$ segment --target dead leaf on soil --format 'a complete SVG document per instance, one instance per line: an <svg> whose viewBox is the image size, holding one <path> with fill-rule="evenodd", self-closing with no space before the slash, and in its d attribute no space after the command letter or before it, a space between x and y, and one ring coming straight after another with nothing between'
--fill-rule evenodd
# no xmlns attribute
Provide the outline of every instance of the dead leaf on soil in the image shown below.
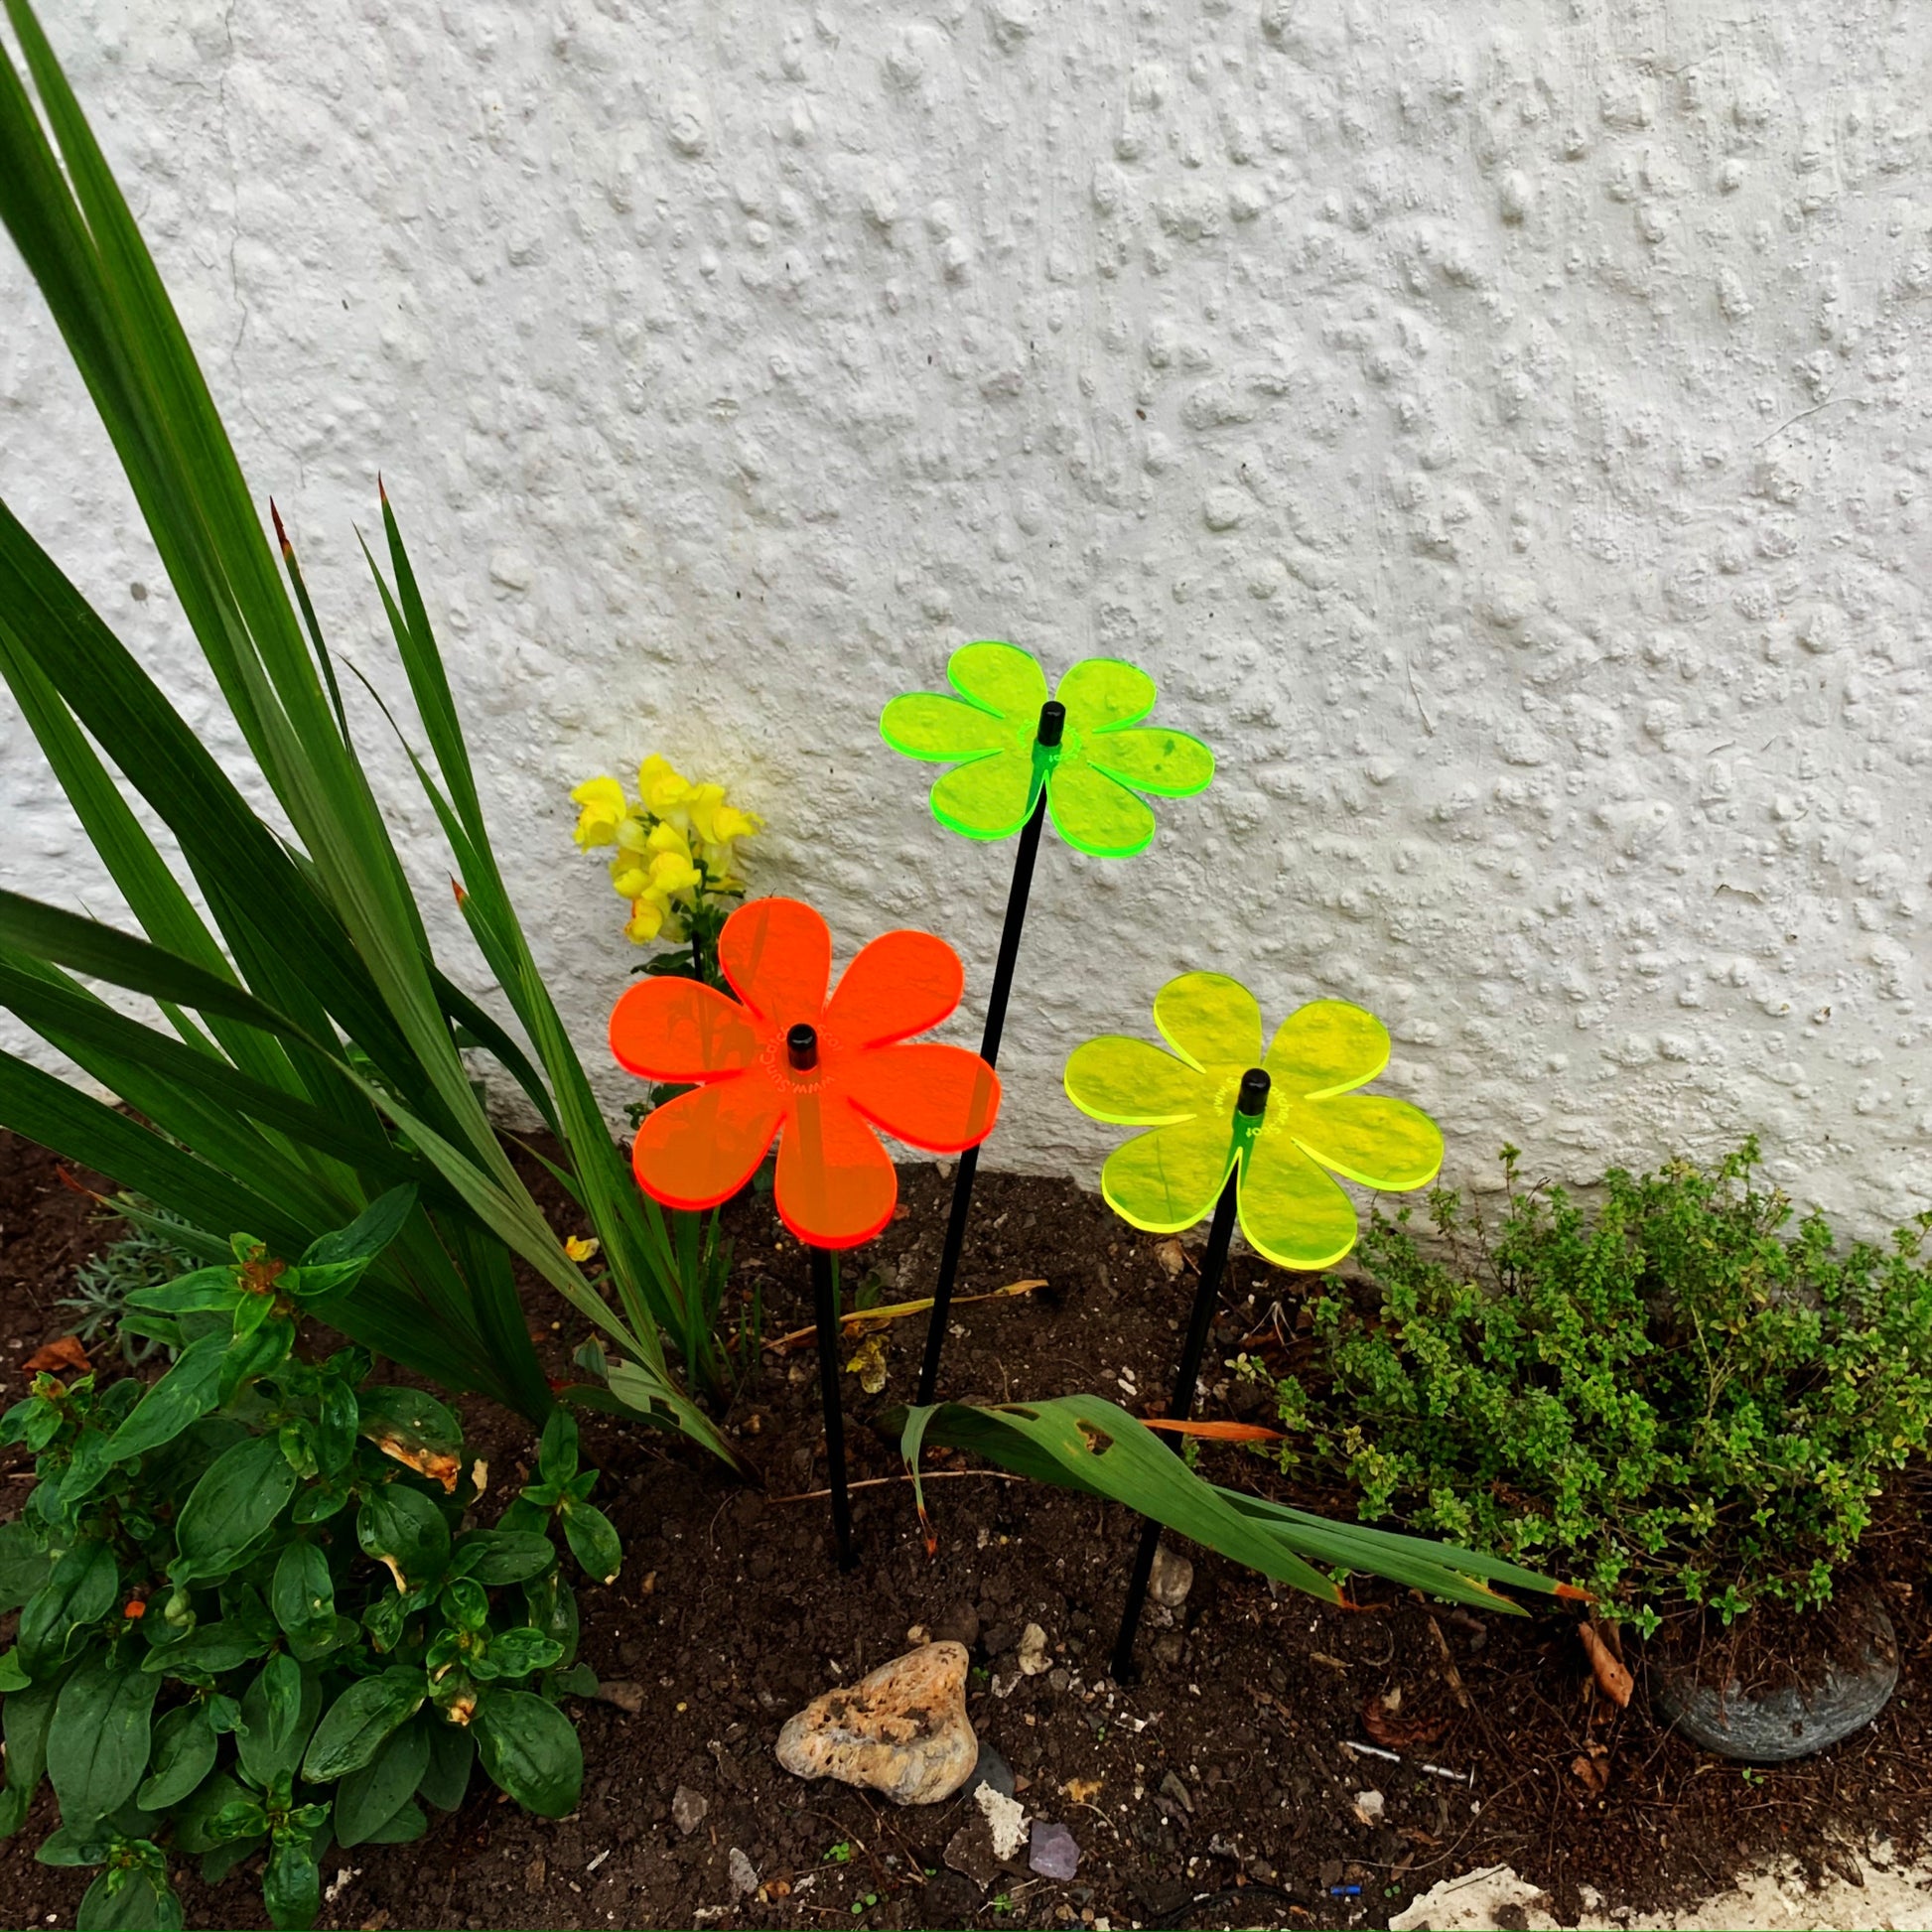
<svg viewBox="0 0 1932 1932"><path fill-rule="evenodd" d="M1587 1620L1579 1624L1580 1636L1590 1662L1596 1685L1602 1693L1619 1707L1627 1707L1633 1691L1633 1677L1615 1656L1592 1621Z"/></svg>
<svg viewBox="0 0 1932 1932"><path fill-rule="evenodd" d="M888 1372L883 1335L874 1334L862 1344L846 1365L847 1371L859 1375L862 1389L868 1394L879 1395L887 1386Z"/></svg>
<svg viewBox="0 0 1932 1932"><path fill-rule="evenodd" d="M1157 1245L1155 1255L1160 1265L1170 1278L1178 1278L1186 1267L1186 1255L1180 1240L1172 1238Z"/></svg>
<svg viewBox="0 0 1932 1932"><path fill-rule="evenodd" d="M1070 1779L1060 1786L1062 1794L1075 1804L1089 1804L1103 1788L1104 1779Z"/></svg>
<svg viewBox="0 0 1932 1932"><path fill-rule="evenodd" d="M1404 1719L1395 1715L1399 1705L1399 1693L1394 1708L1384 1698L1372 1695L1365 1700L1361 1715L1363 1726L1372 1740L1386 1748L1400 1751L1435 1743L1447 1727L1444 1720L1415 1716Z"/></svg>
<svg viewBox="0 0 1932 1932"><path fill-rule="evenodd" d="M91 1366L85 1349L75 1335L66 1335L43 1346L23 1362L22 1369L27 1372L56 1372L69 1370L84 1374L89 1372Z"/></svg>
<svg viewBox="0 0 1932 1932"><path fill-rule="evenodd" d="M1591 1742L1586 1751L1574 1758L1570 1768L1585 1786L1590 1795L1600 1795L1606 1788L1611 1774L1608 1748L1599 1742Z"/></svg>

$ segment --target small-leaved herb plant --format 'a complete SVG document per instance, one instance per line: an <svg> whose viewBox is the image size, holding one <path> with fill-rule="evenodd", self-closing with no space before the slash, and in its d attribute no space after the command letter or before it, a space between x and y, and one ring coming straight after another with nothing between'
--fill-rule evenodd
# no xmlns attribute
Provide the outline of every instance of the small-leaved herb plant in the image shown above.
<svg viewBox="0 0 1932 1932"><path fill-rule="evenodd" d="M37 1477L21 1519L0 1529L0 1607L21 1607L17 1645L0 1658L6 1760L0 1836L17 1831L44 1776L51 1779L62 1821L38 1851L44 1863L103 1866L78 1908L77 1927L180 1927L184 1917L168 1871L187 1855L210 1883L260 1856L264 1901L278 1928L312 1924L328 1848L409 1841L426 1830L425 1802L447 1812L462 1803L475 1765L530 1811L557 1818L576 1807L584 1769L577 1735L557 1700L596 1689L575 1658L579 1613L552 1535L560 1527L579 1563L608 1583L621 1562L616 1531L587 1500L595 1475L578 1469L576 1424L559 1410L544 1429L536 1475L492 1529L463 1527L480 1491L454 1416L430 1395L369 1382L371 1357L357 1345L313 1362L297 1349L304 1302L347 1288L404 1223L412 1189L403 1188L287 1265L247 1235L234 1237L234 1260L129 1298L180 1357L154 1386L41 1375L0 1425L0 1438L35 1451Z"/></svg>
<svg viewBox="0 0 1932 1932"><path fill-rule="evenodd" d="M74 1335L88 1349L112 1341L130 1368L143 1365L164 1345L130 1310L128 1298L138 1291L171 1282L196 1265L196 1254L169 1236L176 1219L150 1201L139 1200L147 1224L137 1226L75 1269L71 1293L59 1299L55 1306L74 1311Z"/></svg>
<svg viewBox="0 0 1932 1932"><path fill-rule="evenodd" d="M1312 1358L1277 1385L1287 1464L1342 1476L1357 1488L1362 1520L1391 1519L1571 1577L1648 1634L1673 1603L1709 1607L1726 1622L1761 1600L1804 1610L1822 1605L1866 1529L1884 1478L1925 1446L1932 1423L1932 1281L1923 1252L1932 1214L1894 1233L1888 1250L1860 1243L1841 1255L1821 1214L1794 1220L1788 1196L1754 1179L1759 1148L1752 1139L1713 1168L1675 1161L1655 1173L1608 1173L1592 1209L1555 1188L1518 1186L1515 1149L1503 1150L1508 1208L1492 1230L1449 1189L1430 1195L1431 1242L1412 1236L1409 1210L1374 1218L1357 1251L1365 1281L1325 1280L1311 1302Z"/></svg>

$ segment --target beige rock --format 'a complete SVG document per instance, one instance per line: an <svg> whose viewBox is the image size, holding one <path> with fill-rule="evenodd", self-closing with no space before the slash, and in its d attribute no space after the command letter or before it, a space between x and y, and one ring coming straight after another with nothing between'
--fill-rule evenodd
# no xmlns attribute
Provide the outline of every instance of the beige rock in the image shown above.
<svg viewBox="0 0 1932 1932"><path fill-rule="evenodd" d="M783 1725L775 1751L781 1767L803 1778L826 1777L877 1790L900 1805L935 1803L952 1796L969 1778L978 1757L978 1741L967 1714L964 1691L970 1653L961 1643L943 1641L926 1644L877 1669L855 1684L824 1693Z"/></svg>
<svg viewBox="0 0 1932 1932"><path fill-rule="evenodd" d="M1155 1603L1170 1609L1177 1609L1186 1601L1194 1577L1194 1567L1190 1559L1176 1551L1170 1550L1164 1541L1158 1545L1150 1578L1149 1594Z"/></svg>

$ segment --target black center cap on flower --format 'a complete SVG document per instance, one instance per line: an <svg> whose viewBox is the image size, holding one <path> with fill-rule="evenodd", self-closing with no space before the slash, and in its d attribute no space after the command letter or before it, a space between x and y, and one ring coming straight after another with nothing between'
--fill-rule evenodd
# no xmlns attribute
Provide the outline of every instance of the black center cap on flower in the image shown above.
<svg viewBox="0 0 1932 1932"><path fill-rule="evenodd" d="M786 1042L789 1063L794 1069L802 1071L809 1070L816 1066L818 1057L818 1040L815 1028L808 1023L800 1023L792 1026L787 1032Z"/></svg>
<svg viewBox="0 0 1932 1932"><path fill-rule="evenodd" d="M1237 1113L1249 1117L1261 1116L1265 1111L1271 1087L1271 1077L1264 1068L1249 1068L1242 1076L1237 1103Z"/></svg>

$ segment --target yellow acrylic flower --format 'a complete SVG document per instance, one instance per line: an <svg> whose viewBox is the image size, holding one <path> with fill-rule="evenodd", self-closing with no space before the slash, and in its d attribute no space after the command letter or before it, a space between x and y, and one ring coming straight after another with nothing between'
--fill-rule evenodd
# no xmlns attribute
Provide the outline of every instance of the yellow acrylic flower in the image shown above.
<svg viewBox="0 0 1932 1932"><path fill-rule="evenodd" d="M1357 1235L1356 1208L1331 1173L1382 1191L1420 1188L1441 1171L1442 1132L1422 1110L1390 1096L1354 1092L1385 1069L1390 1036L1375 1016L1342 1001L1316 1000L1289 1016L1262 1056L1261 1013L1250 991L1225 975L1196 972L1170 981L1155 998L1154 1017L1173 1053L1138 1038L1111 1035L1086 1041L1068 1058L1063 1084L1075 1105L1096 1119L1150 1129L1116 1149L1102 1168L1102 1190L1111 1207L1132 1225L1152 1232L1174 1233L1205 1217L1237 1165L1240 1223L1250 1245L1271 1262L1300 1271L1329 1268L1351 1250ZM1265 1109L1257 1118L1240 1116L1236 1103L1244 1073L1258 1065L1269 1077Z"/></svg>
<svg viewBox="0 0 1932 1932"><path fill-rule="evenodd" d="M615 779L601 775L576 786L570 794L571 800L581 806L580 816L573 836L579 847L589 849L609 844L618 838L621 826L629 821L629 807L622 788Z"/></svg>

